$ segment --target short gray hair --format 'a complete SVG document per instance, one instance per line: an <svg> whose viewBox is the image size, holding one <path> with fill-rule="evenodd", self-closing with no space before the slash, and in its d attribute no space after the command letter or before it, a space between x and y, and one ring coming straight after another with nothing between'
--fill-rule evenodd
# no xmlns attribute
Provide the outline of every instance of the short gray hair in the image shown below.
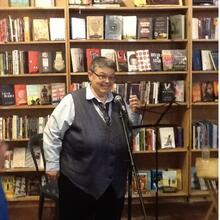
<svg viewBox="0 0 220 220"><path fill-rule="evenodd" d="M108 58L100 56L96 57L92 60L90 67L90 71L94 72L96 68L96 67L100 67L101 68L106 67L114 70L115 71L116 71L116 67L115 62Z"/></svg>

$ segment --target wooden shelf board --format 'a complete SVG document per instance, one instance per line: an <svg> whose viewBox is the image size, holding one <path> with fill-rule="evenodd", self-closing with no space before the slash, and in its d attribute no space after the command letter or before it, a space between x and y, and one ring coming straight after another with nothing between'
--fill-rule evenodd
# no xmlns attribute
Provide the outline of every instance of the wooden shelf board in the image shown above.
<svg viewBox="0 0 220 220"><path fill-rule="evenodd" d="M23 78L36 77L53 77L51 76L60 77L65 77L66 75L66 73L26 73L28 74L12 75L1 75L0 78L21 78L25 77Z"/></svg>
<svg viewBox="0 0 220 220"><path fill-rule="evenodd" d="M174 153L185 152L183 153L187 152L187 149L186 148L176 148L172 149L160 149L159 148L158 153ZM150 151L133 151L133 154L154 154L157 152L152 150Z"/></svg>
<svg viewBox="0 0 220 220"><path fill-rule="evenodd" d="M11 106L0 106L0 110L10 110L25 109L40 109L38 110L43 109L53 109L56 107L52 105L35 105L31 106L23 105L19 106L13 105L9 105Z"/></svg>
<svg viewBox="0 0 220 220"><path fill-rule="evenodd" d="M200 149L191 149L191 152L194 153L200 153L204 150ZM214 149L212 148L208 150L211 152L218 152L218 149Z"/></svg>
<svg viewBox="0 0 220 220"><path fill-rule="evenodd" d="M54 41L49 40L47 41L37 41L21 42L0 42L0 45L33 45L38 44L36 45L41 44L54 44L52 45L57 44L65 44L65 41L64 40Z"/></svg>
<svg viewBox="0 0 220 220"><path fill-rule="evenodd" d="M192 9L196 11L204 10L208 11L212 10L210 11L214 10L218 10L218 6L209 5L201 6L203 5L199 5L197 6L193 6Z"/></svg>
<svg viewBox="0 0 220 220"><path fill-rule="evenodd" d="M200 74L218 74L218 70L202 71L204 70L196 71L195 70L193 71L192 72L193 75Z"/></svg>
<svg viewBox="0 0 220 220"><path fill-rule="evenodd" d="M63 10L64 12L65 7L2 7L1 9L0 7L0 11L49 11L47 10L52 11L59 11Z"/></svg>
<svg viewBox="0 0 220 220"><path fill-rule="evenodd" d="M21 173L32 172L36 172L36 169L34 168L29 168L25 167L27 168L23 167L25 168L11 168L5 169L7 168L0 169L0 173L2 174L6 174L7 172L7 174L12 173ZM43 169L40 169L41 172L43 172Z"/></svg>
<svg viewBox="0 0 220 220"><path fill-rule="evenodd" d="M191 103L193 104L191 105L195 107L196 106L218 106L218 102L199 102L195 103Z"/></svg>
<svg viewBox="0 0 220 220"><path fill-rule="evenodd" d="M190 196L208 196L209 195L209 191L199 190L192 190L191 189Z"/></svg>
<svg viewBox="0 0 220 220"><path fill-rule="evenodd" d="M203 43L207 42L211 42L216 43L219 41L216 39L193 39L192 42L195 43L202 43L205 42Z"/></svg>

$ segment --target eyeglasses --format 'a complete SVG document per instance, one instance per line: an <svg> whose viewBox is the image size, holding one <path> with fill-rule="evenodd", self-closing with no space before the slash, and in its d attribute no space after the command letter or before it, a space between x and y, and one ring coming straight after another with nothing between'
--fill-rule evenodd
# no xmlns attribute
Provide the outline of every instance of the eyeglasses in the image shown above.
<svg viewBox="0 0 220 220"><path fill-rule="evenodd" d="M104 74L100 75L92 71L91 72L93 73L97 76L99 80L104 81L108 79L109 81L113 82L117 79L116 78L115 76L111 76L103 75Z"/></svg>

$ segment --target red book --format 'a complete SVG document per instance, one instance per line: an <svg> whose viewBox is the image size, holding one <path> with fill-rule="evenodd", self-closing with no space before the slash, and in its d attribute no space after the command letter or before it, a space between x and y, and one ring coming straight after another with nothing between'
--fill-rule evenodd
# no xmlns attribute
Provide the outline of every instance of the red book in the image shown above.
<svg viewBox="0 0 220 220"><path fill-rule="evenodd" d="M98 48L87 48L86 51L87 67L87 71L89 70L91 63L94 58L98 56L101 56L101 50Z"/></svg>
<svg viewBox="0 0 220 220"><path fill-rule="evenodd" d="M15 101L16 105L26 105L27 103L27 98L26 85L24 84L16 84L14 85L15 97Z"/></svg>
<svg viewBox="0 0 220 220"><path fill-rule="evenodd" d="M39 51L28 51L28 67L29 73L38 73L39 71Z"/></svg>

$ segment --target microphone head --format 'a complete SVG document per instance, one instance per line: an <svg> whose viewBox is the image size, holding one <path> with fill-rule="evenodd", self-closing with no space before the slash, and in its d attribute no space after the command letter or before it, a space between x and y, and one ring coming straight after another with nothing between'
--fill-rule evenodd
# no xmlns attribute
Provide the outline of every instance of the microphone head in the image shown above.
<svg viewBox="0 0 220 220"><path fill-rule="evenodd" d="M122 102L122 97L120 95L116 95L114 98L114 101L115 103L120 102L118 103Z"/></svg>

